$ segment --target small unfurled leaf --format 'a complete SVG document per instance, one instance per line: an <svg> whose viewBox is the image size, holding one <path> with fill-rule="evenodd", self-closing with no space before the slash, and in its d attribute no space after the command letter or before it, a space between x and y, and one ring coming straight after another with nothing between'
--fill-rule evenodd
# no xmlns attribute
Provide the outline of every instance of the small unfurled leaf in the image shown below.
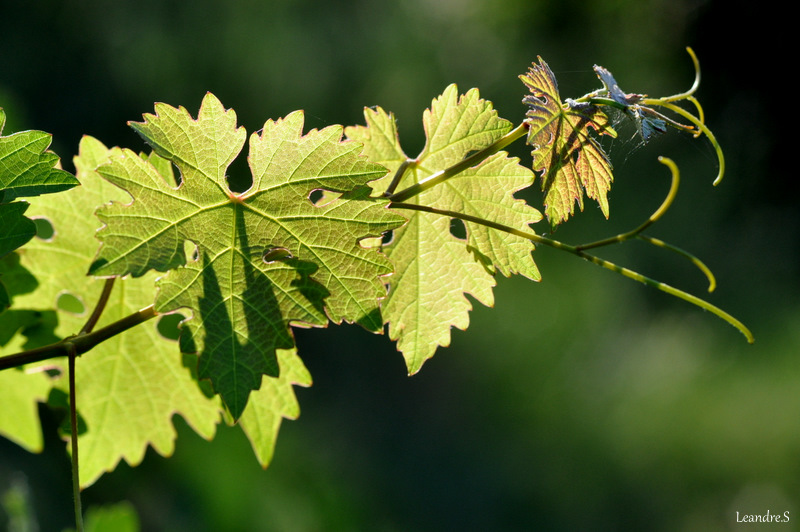
<svg viewBox="0 0 800 532"><path fill-rule="evenodd" d="M618 103L626 107L639 102L644 95L632 93L626 93L620 88L611 72L604 68L598 65L594 65L594 69L598 77L604 85L608 93L609 97Z"/></svg>
<svg viewBox="0 0 800 532"><path fill-rule="evenodd" d="M646 95L631 93L626 93L620 88L612 74L606 69L595 64L594 69L598 77L603 83L610 98L625 108L625 112L636 122L638 132L644 142L647 142L653 134L662 134L666 132L666 121L652 114L652 110L646 107L639 105L639 103Z"/></svg>
<svg viewBox="0 0 800 532"><path fill-rule="evenodd" d="M464 294L469 294L485 305L493 305L494 271L507 275L517 273L539 280L539 273L531 256L533 245L529 240L473 222L465 222L465 235L452 234L450 217L413 210L403 210L409 220L407 225L394 231L392 241L382 247L396 267L396 273L388 278L389 292L382 308L391 338L396 340L405 358L409 373L415 373L439 346L449 346L451 327L468 328L471 303ZM428 142L407 170L399 188L410 186L459 162L470 153L487 147L511 130L511 124L498 116L491 103L480 98L476 88L460 96L456 85L450 85L422 116ZM499 152L475 166L412 198L407 202L463 213L529 231L528 224L541 220L541 213L513 197L513 193L530 185L535 175L504 152ZM379 190L386 188L397 170L407 158L400 146L394 117L380 108L364 110L367 125L347 128L347 137L364 143L367 156L391 170L380 183Z"/></svg>
<svg viewBox="0 0 800 532"><path fill-rule="evenodd" d="M230 191L225 172L245 144L245 129L237 126L235 112L225 109L216 97L208 93L195 120L186 109L157 104L155 115L146 114L144 122L131 124L160 157L174 164L181 172L180 186L159 167L128 150L112 149L109 164L98 169L105 179L130 193L133 201L102 207L97 214L106 225L97 235L103 244L91 271L94 275L142 275L149 270L171 271L160 279L156 310L162 313L188 307L193 316L185 322L180 341L182 350L199 354L198 377L210 380L236 420L242 414L251 391L260 388L263 375L279 375L276 349L292 349L295 343L288 325L323 326L330 320L356 322L375 332L381 329L379 299L386 295L381 277L392 271L389 261L380 252L360 246L361 239L378 236L405 221L387 209L388 200L372 198L367 183L384 175L385 169L360 155L361 144L341 142L341 125L303 133L304 116L299 110L282 119L267 121L261 131L250 136L249 164L254 179L251 187L241 194ZM323 206L311 201L311 195L317 189L339 194Z"/></svg>
<svg viewBox="0 0 800 532"><path fill-rule="evenodd" d="M598 134L617 135L611 127L607 116L597 106L569 101L565 104L561 102L555 77L547 64L539 57L539 63L533 63L527 74L519 76L531 93L522 100L529 107L527 121L530 126L528 142L533 148L533 169L541 173L542 189L545 194L545 213L553 227L567 220L574 212L575 202L583 210L583 194L597 201L604 215L608 218L609 212L607 197L613 178L611 164L603 150L589 132L593 128Z"/></svg>

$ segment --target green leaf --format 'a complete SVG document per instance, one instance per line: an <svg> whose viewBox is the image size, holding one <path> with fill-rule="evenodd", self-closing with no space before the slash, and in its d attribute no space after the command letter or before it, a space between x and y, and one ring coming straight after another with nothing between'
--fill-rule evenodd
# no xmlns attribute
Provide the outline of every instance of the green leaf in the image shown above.
<svg viewBox="0 0 800 532"><path fill-rule="evenodd" d="M278 378L264 376L260 389L251 393L248 403L238 422L250 441L259 463L266 468L272 458L279 428L283 418L296 419L301 411L293 391L292 385L310 386L312 383L310 374L297 355L296 350L278 350L277 354L281 372Z"/></svg>
<svg viewBox="0 0 800 532"><path fill-rule="evenodd" d="M608 118L598 107L588 103L579 103L568 100L566 104L562 104L554 75L547 64L539 57L539 64L533 63L527 74L519 76L531 93L522 101L530 107L527 113L530 128L527 143L533 146L533 169L542 173L542 189L545 194L545 213L553 227L567 220L574 212L575 202L583 209L583 193L598 202L605 217L609 215L607 196L613 178L611 164L599 144L589 133L592 128L598 133L615 137L616 133L609 124Z"/></svg>
<svg viewBox="0 0 800 532"><path fill-rule="evenodd" d="M330 320L356 322L371 330L381 330L379 299L386 294L381 278L392 271L386 256L359 245L363 238L376 236L399 225L404 220L386 209L387 200L371 198L366 183L384 175L385 169L360 157L361 145L341 142L342 127L333 126L303 135L303 113L295 112L283 119L267 121L260 133L251 135L249 160L253 185L241 195L230 190L224 173L243 147L246 135L232 110L225 110L217 98L208 93L195 120L186 109L157 104L155 115L145 115L144 122L131 124L159 156L172 162L182 173L179 187L155 166L128 150L113 149L109 164L98 170L108 181L127 191L134 201L102 207L97 214L107 224L97 235L104 243L90 271L97 275L143 275L147 270L171 271L160 280L156 309L161 313L188 307L193 312L181 336L181 349L200 354L198 376L210 380L236 420L242 414L251 391L260 388L263 374L277 376L279 372L276 350L295 347L289 324L323 326ZM342 194L325 205L313 203L309 196L317 189Z"/></svg>
<svg viewBox="0 0 800 532"><path fill-rule="evenodd" d="M0 191L6 192L0 200L6 203L17 197L32 196L66 190L79 184L76 178L67 172L58 168L59 159L56 154L46 151L51 142L51 135L40 131L22 131L9 136L0 136ZM5 122L5 113L0 112L0 134Z"/></svg>
<svg viewBox="0 0 800 532"><path fill-rule="evenodd" d="M110 505L98 506L93 506L88 509L85 516L84 532L137 532L141 529L138 516L133 505L126 501ZM62 532L71 532L75 529L66 529Z"/></svg>
<svg viewBox="0 0 800 532"><path fill-rule="evenodd" d="M79 184L75 177L59 168L59 157L53 153L46 151L51 142L51 135L38 131L26 131L7 136L0 136L0 258L29 241L36 233L35 223L22 215L29 206L25 202L11 202L16 198L24 196L33 196L65 190ZM4 281L0 279L0 314L10 305L10 298L4 285ZM0 135L5 124L6 113L0 108Z"/></svg>
<svg viewBox="0 0 800 532"><path fill-rule="evenodd" d="M79 435L81 485L86 486L94 482L103 472L113 470L121 458L134 466L141 461L148 444L163 456L171 454L174 447L175 432L171 417L178 412L202 436L209 439L214 435L220 411L218 402L205 397L183 363L175 342L163 339L157 331L155 320L136 327L101 344L76 361L76 393L79 413L88 430ZM107 159L107 149L98 141L86 136L81 142L80 155L75 161L83 186L56 196L43 197L31 207L31 213L51 221L55 231L52 239L46 241L36 238L20 252L23 264L39 279L39 286L32 293L15 296L15 308L44 309L61 307L60 301L64 294L71 294L83 307L82 311L70 312L59 309L58 335L62 337L79 332L99 296L104 281L85 276L97 247L94 232L99 224L92 214L96 207L112 199L123 200L125 193L107 183L93 171L96 166ZM102 327L154 302L154 274L138 279L118 279L98 327ZM59 385L66 389L65 371Z"/></svg>
<svg viewBox="0 0 800 532"><path fill-rule="evenodd" d="M517 272L537 281L540 276L531 256L533 245L529 240L471 222L466 222L466 241L450 233L450 218L437 214L408 210L409 223L394 232L392 241L383 248L398 271L388 279L389 293L382 308L391 338L397 340L410 373L415 373L439 346L449 346L451 325L465 330L469 322L468 312L472 307L465 294L470 294L485 305L493 305L494 270L507 275ZM499 152L475 166L412 198L409 202L471 215L524 230L541 219L541 213L512 196L517 191L530 185L535 175L504 152ZM400 188L411 185L462 160L469 153L487 147L511 129L510 123L498 117L490 102L481 99L476 88L459 97L457 86L451 84L423 115L423 122L427 137L426 145L401 182ZM381 109L365 109L366 126L347 128L347 137L365 143L365 152L371 160L378 161L391 170L381 183L385 189L394 173L407 158L400 147L394 117Z"/></svg>
<svg viewBox="0 0 800 532"><path fill-rule="evenodd" d="M31 452L41 452L43 448L43 438L37 410L37 403L46 401L47 395L52 385L46 374L42 371L30 373L15 369L0 371L0 388L3 392L3 406L0 410L0 434Z"/></svg>
<svg viewBox="0 0 800 532"><path fill-rule="evenodd" d="M28 208L28 204L24 202L14 202L9 204L0 204L0 225L3 229L0 233L0 257L2 257L11 251L20 247L31 239L36 233L36 228L34 223L29 219L24 217L23 214Z"/></svg>

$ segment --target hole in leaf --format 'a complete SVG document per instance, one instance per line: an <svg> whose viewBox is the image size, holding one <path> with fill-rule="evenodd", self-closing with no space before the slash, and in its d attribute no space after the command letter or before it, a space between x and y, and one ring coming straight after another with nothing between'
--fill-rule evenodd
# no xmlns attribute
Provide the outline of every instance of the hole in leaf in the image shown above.
<svg viewBox="0 0 800 532"><path fill-rule="evenodd" d="M85 306L79 298L68 292L64 292L57 297L57 309L77 315L82 315L85 311Z"/></svg>
<svg viewBox="0 0 800 532"><path fill-rule="evenodd" d="M242 193L248 190L252 185L252 174L246 157L242 156L237 156L228 168L228 173L226 176L229 188L233 193Z"/></svg>
<svg viewBox="0 0 800 532"><path fill-rule="evenodd" d="M49 241L53 239L55 232L55 230L52 224L48 219L44 218L32 218L36 228L36 236L42 240Z"/></svg>
<svg viewBox="0 0 800 532"><path fill-rule="evenodd" d="M184 316L178 313L173 314L168 314L160 317L157 324L157 329L160 335L166 339L178 341L180 333L179 325L185 318Z"/></svg>
<svg viewBox="0 0 800 532"><path fill-rule="evenodd" d="M172 176L176 187L180 187L183 181L183 178L182 173L178 167L173 163L172 164L172 172L173 172Z"/></svg>
<svg viewBox="0 0 800 532"><path fill-rule="evenodd" d="M467 235L466 232L466 228L463 221L453 217L450 221L450 232L452 236L461 240L465 240Z"/></svg>
<svg viewBox="0 0 800 532"><path fill-rule="evenodd" d="M315 189L310 192L308 197L311 203L317 206L321 206L319 205L324 195L323 189Z"/></svg>
<svg viewBox="0 0 800 532"><path fill-rule="evenodd" d="M280 261L288 260L294 258L290 251L286 248L277 246L275 247L271 247L266 249L262 256L263 263L270 264Z"/></svg>
<svg viewBox="0 0 800 532"><path fill-rule="evenodd" d="M390 230L391 231L387 231L382 234L382 245L386 246L392 243L394 238L394 231Z"/></svg>
<svg viewBox="0 0 800 532"><path fill-rule="evenodd" d="M184 243L184 254L187 262L196 262L199 258L199 250L197 245L193 241L186 240Z"/></svg>

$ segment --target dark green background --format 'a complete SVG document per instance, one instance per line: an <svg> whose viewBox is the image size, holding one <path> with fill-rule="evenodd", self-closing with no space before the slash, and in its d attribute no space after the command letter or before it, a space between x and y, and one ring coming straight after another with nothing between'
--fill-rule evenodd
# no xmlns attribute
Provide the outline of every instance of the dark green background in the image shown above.
<svg viewBox="0 0 800 532"><path fill-rule="evenodd" d="M299 349L315 380L313 388L297 390L303 416L282 426L273 465L263 473L239 430L221 428L215 442L205 443L176 418L180 434L174 458L164 459L150 452L140 468L120 467L84 492L85 506L127 499L135 504L146 530L379 530L595 530L700 531L737 530L736 514L790 513L793 521L768 530L796 531L800 515L800 341L798 293L798 185L789 131L796 105L788 92L789 51L773 44L774 36L792 32L786 15L741 2L680 0L583 2L515 0L278 1L226 0L108 2L76 1L4 2L0 11L0 104L8 113L7 133L30 128L54 133L54 148L69 165L82 133L138 150L142 142L126 125L161 101L196 111L205 92L213 91L250 131L297 108L306 109L307 127L361 123L363 106L379 105L397 114L402 141L410 155L422 147L421 111L452 81L464 91L476 85L506 118L518 123L524 116L523 87L517 78L539 54L552 66L563 97L577 97L599 86L591 66L598 63L612 70L623 89L658 96L686 90L694 76L684 46L693 46L704 68L699 97L727 156L728 172L720 187L711 187L717 164L708 145L676 133L642 148L625 133L608 146L617 171L608 223L593 204L555 235L574 244L635 227L658 206L668 187L668 173L654 160L660 153L673 157L682 170L682 188L674 207L650 233L699 254L718 275L719 288L709 299L750 325L758 341L753 347L724 322L687 304L551 249L535 251L544 282L500 278L495 309L475 308L468 332L454 331L452 347L440 350L416 377L406 378L402 359L388 340L352 326L297 332ZM45 456L34 456L0 440L0 492L16 479L27 482L41 530L57 530L72 523L69 465L50 418ZM677 257L635 242L603 255L703 296L703 277ZM521 144L514 153L530 161Z"/></svg>

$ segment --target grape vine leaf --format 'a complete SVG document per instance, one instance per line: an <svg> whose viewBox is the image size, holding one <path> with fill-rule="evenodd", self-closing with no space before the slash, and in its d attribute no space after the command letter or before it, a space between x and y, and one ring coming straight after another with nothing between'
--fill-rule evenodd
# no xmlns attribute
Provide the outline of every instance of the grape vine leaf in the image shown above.
<svg viewBox="0 0 800 532"><path fill-rule="evenodd" d="M408 225L394 231L392 240L382 248L395 265L398 272L388 278L389 292L382 305L384 319L389 325L389 334L404 355L409 373L416 373L438 347L450 345L450 327L468 328L471 303L464 295L468 293L487 306L493 305L494 272L498 271L507 276L517 272L536 281L541 277L531 255L533 245L530 240L466 221L466 241L450 233L450 217L410 209ZM414 159L400 184L401 188L415 183L462 160L468 153L485 148L511 130L511 124L498 116L491 103L481 98L476 88L459 97L457 85L450 85L424 113L423 120L427 141L420 155ZM407 201L445 210L457 211L529 231L528 225L542 219L540 212L512 196L532 183L534 174L504 152L498 152L481 163ZM388 168L389 172L377 186L386 188L395 172L407 159L400 145L394 116L379 108L364 110L366 125L346 128L347 137L363 143L368 157Z"/></svg>
<svg viewBox="0 0 800 532"><path fill-rule="evenodd" d="M50 134L39 131L23 131L7 136L0 136L0 189L3 193L2 202L8 202L18 197L26 197L66 190L79 184L78 180L69 173L59 168L59 157L54 153L48 151L52 138ZM0 135L5 124L5 112L0 108Z"/></svg>
<svg viewBox="0 0 800 532"><path fill-rule="evenodd" d="M28 209L28 204L24 202L14 202L6 204L0 203L0 227L4 228L0 234L0 258L29 241L36 234L36 228L34 222L22 215Z"/></svg>
<svg viewBox="0 0 800 532"><path fill-rule="evenodd" d="M611 163L600 145L589 133L591 128L597 133L615 137L616 133L610 125L607 115L595 105L568 100L562 105L555 77L548 65L539 57L539 63L533 63L527 74L519 76L531 93L522 100L529 108L526 120L530 126L527 143L533 146L533 169L541 173L542 189L545 194L545 213L553 229L573 215L575 202L583 210L583 193L597 201L605 217L609 216L609 207L607 197L613 178Z"/></svg>
<svg viewBox="0 0 800 532"><path fill-rule="evenodd" d="M265 375L260 389L251 393L248 403L240 419L239 424L251 443L255 455L261 466L266 468L273 456L277 435L282 419L297 419L300 412L299 406L292 385L308 386L312 385L311 376L298 355L296 349L286 350L278 349L277 354L280 367L280 376L276 378Z"/></svg>
<svg viewBox="0 0 800 532"><path fill-rule="evenodd" d="M0 227L0 258L29 241L36 233L35 224L23 215L29 206L26 202L12 201L18 197L33 196L66 190L79 184L75 177L59 168L59 159L57 155L47 150L51 142L51 135L40 131L23 131L7 136L0 136ZM0 278L0 314L10 305L10 298ZM6 118L5 112L0 107L0 135L2 134Z"/></svg>
<svg viewBox="0 0 800 532"><path fill-rule="evenodd" d="M377 251L360 246L361 239L377 236L402 224L405 219L387 209L388 201L370 197L368 182L384 175L385 169L360 156L361 144L341 141L341 125L303 133L304 114L299 110L280 120L267 120L261 132L251 135L248 161L253 177L252 187L240 194L230 190L224 173L245 144L245 129L236 125L236 115L209 92L204 99L196 120L184 109L156 103L156 115L146 114L143 122L130 124L161 157L170 161L182 172L178 187L147 161L129 150L111 149L110 163L98 169L102 177L128 192L133 199L129 204L113 203L97 211L105 226L97 234L103 244L90 271L96 275L142 275L150 269L170 272L159 280L156 311L167 312L183 308L191 309L192 317L184 323L180 341L182 351L199 354L198 378L209 379L235 420L242 415L251 391L259 388L263 375L277 376L280 372L275 350L295 347L289 325L325 326L329 320L356 322L373 331L381 330L379 299L386 294L381 278L393 271L387 258ZM339 193L339 197L321 206L311 199L316 189Z"/></svg>
<svg viewBox="0 0 800 532"><path fill-rule="evenodd" d="M111 471L122 458L132 465L140 463L148 443L163 456L173 451L175 434L170 419L179 413L205 439L213 437L221 411L219 399L206 397L201 391L192 372L197 360L189 355L183 362L175 343L162 337L150 321L99 345L76 361L76 374L79 414L88 430L79 435L82 486L90 485L105 471ZM84 137L75 161L83 186L52 200L36 202L36 215L53 222L55 231L52 240L37 239L18 253L44 281L33 294L29 282L14 282L15 287L26 287L23 298L15 294L22 306L34 308L55 307L63 294L70 294L87 306L98 296L102 283L84 275L96 249L93 231L97 223L92 214L96 206L113 199L123 200L125 194L99 177L94 168L107 160L109 150L94 138ZM241 427L251 442L259 462L266 467L271 458L282 418L295 419L300 412L291 385L311 385L311 378L294 350L278 350L278 356L282 372L279 378L264 377L261 388L253 394L242 416ZM7 421L0 413L0 433L31 450L40 450L41 440L36 417L35 402L43 400L52 385L44 374L8 370L0 373L10 381L2 383L19 405L8 409L15 416ZM137 279L118 279L99 327L153 303L155 275L151 273ZM0 345L23 325L29 325L42 312L31 310L13 310L0 317ZM74 333L81 327L88 311L78 314L60 310L58 333L62 336ZM53 276L45 257L56 257L62 269ZM166 172L170 165L156 156L145 157L152 163ZM20 334L9 346L12 351L33 346L22 345ZM9 263L5 269L15 273L13 261L6 258L0 264ZM56 386L66 389L63 380ZM17 281L24 280L18 275L13 277Z"/></svg>
<svg viewBox="0 0 800 532"><path fill-rule="evenodd" d="M0 410L0 434L31 452L40 452L43 448L43 438L38 415L37 403L44 403L52 386L51 381L43 371L28 367L24 370L19 368L0 371L0 390L3 390L3 406ZM46 312L13 309L0 315L0 354L9 354L47 344L59 340L52 332L55 326L54 312ZM11 298L33 291L38 284L35 278L19 264L19 254L11 253L0 259L0 273L8 283Z"/></svg>
<svg viewBox="0 0 800 532"><path fill-rule="evenodd" d="M103 472L113 470L122 458L133 466L141 462L148 444L162 455L170 455L174 448L175 431L171 417L178 412L202 437L212 438L221 413L218 401L207 398L200 390L189 369L184 367L174 341L165 340L158 332L154 322L149 322L109 339L78 359L76 366L76 391L79 414L88 429L79 435L81 486L91 485ZM106 160L108 151L99 141L84 136L75 165L83 185L58 195L43 197L31 206L31 213L53 225L53 237L47 240L36 238L18 252L25 267L37 277L39 285L32 293L14 296L15 309L58 309L57 336L64 337L80 330L103 287L103 282L85 275L98 247L94 234L99 224L93 214L96 207L112 199L125 200L125 194L99 177L94 171L95 167ZM138 279L118 279L98 327L104 326L154 302L154 274ZM61 300L67 294L79 303L69 311L64 310ZM57 388L66 389L65 377L54 382Z"/></svg>
<svg viewBox="0 0 800 532"><path fill-rule="evenodd" d="M0 372L0 388L3 392L3 407L0 411L0 435L5 436L30 452L40 452L43 448L43 438L38 415L37 403L44 403L51 386L50 380L44 372L27 372L15 369L11 369Z"/></svg>

